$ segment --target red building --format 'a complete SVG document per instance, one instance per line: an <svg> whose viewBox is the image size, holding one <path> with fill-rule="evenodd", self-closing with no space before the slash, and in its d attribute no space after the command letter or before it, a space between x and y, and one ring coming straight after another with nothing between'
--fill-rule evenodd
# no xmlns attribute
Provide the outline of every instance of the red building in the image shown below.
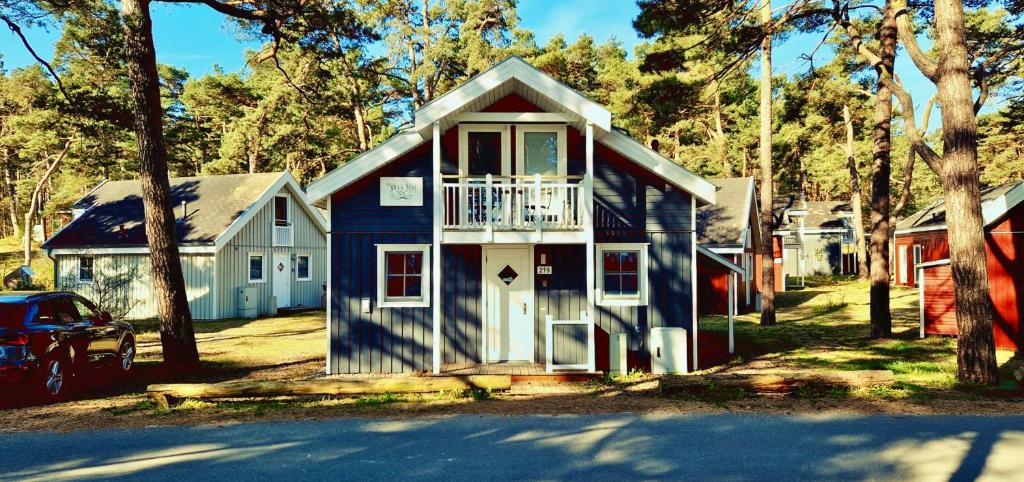
<svg viewBox="0 0 1024 482"><path fill-rule="evenodd" d="M729 301L729 276L733 277L734 288L733 301L737 313L747 313L759 310L761 287L761 259L760 254L761 238L756 191L753 177L709 180L718 187L715 204L699 208L697 214L698 243L705 250L740 268L739 272L723 266L721 262L707 255L698 257L698 308L702 314L728 315ZM781 241L778 241L776 271L776 290L782 291Z"/></svg>
<svg viewBox="0 0 1024 482"><path fill-rule="evenodd" d="M982 206L985 228L987 260L996 344L998 348L1017 350L1024 344L1024 337L1020 325L1021 314L1024 310L1024 201L1024 180L982 191ZM944 204L941 199L897 224L895 235L895 282L900 285L920 287L920 306L921 334L956 335L955 303L949 258Z"/></svg>

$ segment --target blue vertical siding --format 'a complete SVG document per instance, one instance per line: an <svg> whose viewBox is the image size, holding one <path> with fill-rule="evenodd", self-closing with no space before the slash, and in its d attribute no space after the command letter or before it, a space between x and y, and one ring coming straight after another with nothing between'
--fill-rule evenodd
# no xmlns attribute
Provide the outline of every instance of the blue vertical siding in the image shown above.
<svg viewBox="0 0 1024 482"><path fill-rule="evenodd" d="M442 247L442 274L443 346L443 363L477 363L483 360L480 351L481 347L483 315L482 308L482 248L478 245L450 245Z"/></svg>
<svg viewBox="0 0 1024 482"><path fill-rule="evenodd" d="M432 244L432 193L431 158L429 145L419 148L331 198L331 310L332 315L331 342L332 370L337 373L382 373L432 370L432 321L430 308L380 308L377 296L377 244ZM383 176L416 176L424 178L424 205L415 207L381 207L379 201L379 179ZM372 313L361 313L361 298L372 299Z"/></svg>

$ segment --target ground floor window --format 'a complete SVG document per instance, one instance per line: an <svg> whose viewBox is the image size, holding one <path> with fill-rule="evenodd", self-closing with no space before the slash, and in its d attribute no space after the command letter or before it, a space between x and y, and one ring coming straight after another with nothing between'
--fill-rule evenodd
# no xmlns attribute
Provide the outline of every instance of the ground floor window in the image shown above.
<svg viewBox="0 0 1024 482"><path fill-rule="evenodd" d="M430 272L428 267L430 263L430 245L424 244L394 244L392 245L378 245L377 273L378 283L378 302L380 307L424 307L429 306Z"/></svg>
<svg viewBox="0 0 1024 482"><path fill-rule="evenodd" d="M250 253L248 259L248 281L251 283L260 283L265 281L264 274L264 253Z"/></svg>
<svg viewBox="0 0 1024 482"><path fill-rule="evenodd" d="M310 256L307 254L301 254L297 256L296 267L296 279L299 281L308 281L311 279L310 272Z"/></svg>
<svg viewBox="0 0 1024 482"><path fill-rule="evenodd" d="M597 282L597 303L604 306L615 305L647 305L647 244L643 243L597 244L597 261L598 265Z"/></svg>
<svg viewBox="0 0 1024 482"><path fill-rule="evenodd" d="M78 279L82 282L90 282L94 281L94 257L79 257Z"/></svg>

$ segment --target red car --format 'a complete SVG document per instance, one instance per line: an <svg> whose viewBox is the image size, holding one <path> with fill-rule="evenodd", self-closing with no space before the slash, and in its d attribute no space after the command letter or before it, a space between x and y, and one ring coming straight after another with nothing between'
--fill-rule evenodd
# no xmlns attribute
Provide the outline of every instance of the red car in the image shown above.
<svg viewBox="0 0 1024 482"><path fill-rule="evenodd" d="M0 393L13 393L12 387L24 389L47 400L60 400L65 394L71 377L84 380L92 370L110 370L123 376L132 370L136 352L135 338L132 326L128 322L112 320L110 313L100 311L90 302L77 294L62 292L17 292L0 294Z"/></svg>

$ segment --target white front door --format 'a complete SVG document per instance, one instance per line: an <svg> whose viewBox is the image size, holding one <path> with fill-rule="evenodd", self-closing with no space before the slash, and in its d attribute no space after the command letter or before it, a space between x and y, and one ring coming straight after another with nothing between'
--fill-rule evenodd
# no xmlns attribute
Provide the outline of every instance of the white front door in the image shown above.
<svg viewBox="0 0 1024 482"><path fill-rule="evenodd" d="M526 247L508 248L488 248L484 249L485 345L486 361L532 361L534 350L534 304L530 249Z"/></svg>
<svg viewBox="0 0 1024 482"><path fill-rule="evenodd" d="M273 283L273 294L277 299L277 307L290 307L291 303L290 299L292 271L290 253L274 253L271 268Z"/></svg>

